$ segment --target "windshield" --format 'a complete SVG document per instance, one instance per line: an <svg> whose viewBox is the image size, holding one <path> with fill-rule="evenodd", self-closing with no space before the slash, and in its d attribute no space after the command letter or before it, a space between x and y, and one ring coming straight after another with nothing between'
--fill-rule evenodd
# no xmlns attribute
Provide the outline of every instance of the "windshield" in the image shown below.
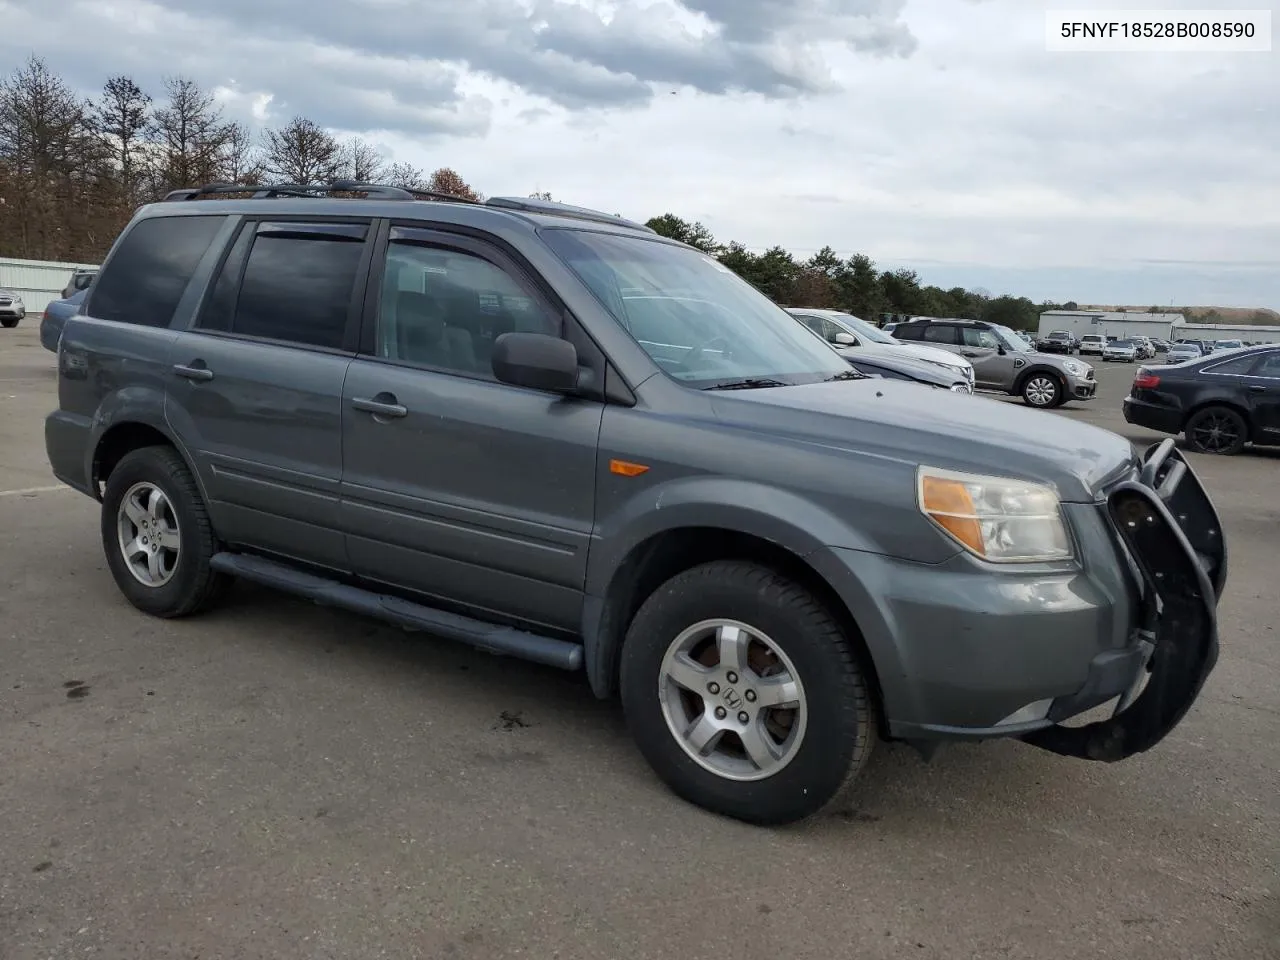
<svg viewBox="0 0 1280 960"><path fill-rule="evenodd" d="M851 373L851 367L839 354L735 273L702 252L640 237L548 228L541 233L546 243L572 269L614 317L668 375L693 387L709 387L742 380L770 380L788 384L812 383Z"/></svg>
<svg viewBox="0 0 1280 960"><path fill-rule="evenodd" d="M1243 346L1242 340L1221 340L1216 343L1219 349L1239 348Z"/></svg>
<svg viewBox="0 0 1280 960"><path fill-rule="evenodd" d="M900 342L880 329L856 316L844 313L839 313L832 315L828 315L836 324L847 329L847 331L874 343L890 345L899 344Z"/></svg>
<svg viewBox="0 0 1280 960"><path fill-rule="evenodd" d="M1114 341L1109 345L1113 347L1124 348L1135 346L1135 341L1126 339L1122 339Z"/></svg>

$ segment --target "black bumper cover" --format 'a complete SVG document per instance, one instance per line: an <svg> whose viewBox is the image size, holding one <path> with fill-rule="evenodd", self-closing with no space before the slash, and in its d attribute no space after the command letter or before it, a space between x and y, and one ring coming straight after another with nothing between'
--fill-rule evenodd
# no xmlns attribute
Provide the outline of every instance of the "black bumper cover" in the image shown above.
<svg viewBox="0 0 1280 960"><path fill-rule="evenodd" d="M1108 496L1107 509L1145 582L1139 634L1150 647L1148 683L1139 695L1109 718L1076 728L1055 725L1022 736L1023 741L1058 754L1108 762L1120 761L1155 746L1177 726L1197 698L1218 657L1216 611L1227 577L1227 552L1218 514L1202 484L1169 438L1147 450L1139 477L1120 483ZM1104 664L1097 661L1084 688L1065 703L1055 703L1049 718L1057 721L1109 699L1118 675L1134 676L1131 651L1119 651Z"/></svg>

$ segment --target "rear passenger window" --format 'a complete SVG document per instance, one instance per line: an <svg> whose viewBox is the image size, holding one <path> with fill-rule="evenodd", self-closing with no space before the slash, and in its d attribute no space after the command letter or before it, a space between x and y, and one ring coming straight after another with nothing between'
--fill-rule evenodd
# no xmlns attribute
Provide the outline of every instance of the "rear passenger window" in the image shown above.
<svg viewBox="0 0 1280 960"><path fill-rule="evenodd" d="M923 332L922 340L926 342L957 345L956 328L944 325L930 325Z"/></svg>
<svg viewBox="0 0 1280 960"><path fill-rule="evenodd" d="M365 246L368 224L264 223L247 225L226 258L199 321L198 328L332 349L342 346Z"/></svg>
<svg viewBox="0 0 1280 960"><path fill-rule="evenodd" d="M1276 378L1280 378L1280 351L1266 353L1257 370L1254 371L1254 375L1259 376Z"/></svg>
<svg viewBox="0 0 1280 960"><path fill-rule="evenodd" d="M1240 356L1227 361L1209 365L1207 372L1222 375L1247 375L1253 367L1257 359L1256 355Z"/></svg>
<svg viewBox="0 0 1280 960"><path fill-rule="evenodd" d="M380 357L477 376L492 377L491 355L496 338L509 331L560 335L560 324L509 274L493 263L476 255L416 240L412 228L397 228L389 243L381 292L376 351Z"/></svg>
<svg viewBox="0 0 1280 960"><path fill-rule="evenodd" d="M154 327L167 326L197 266L226 220L224 215L153 217L138 222L121 241L94 285L87 313L95 318Z"/></svg>

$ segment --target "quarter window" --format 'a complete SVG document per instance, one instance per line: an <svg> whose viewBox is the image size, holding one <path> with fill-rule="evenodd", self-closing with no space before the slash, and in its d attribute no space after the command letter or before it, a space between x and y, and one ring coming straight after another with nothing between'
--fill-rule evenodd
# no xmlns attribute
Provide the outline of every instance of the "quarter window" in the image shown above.
<svg viewBox="0 0 1280 960"><path fill-rule="evenodd" d="M156 327L168 326L197 266L226 220L224 215L182 215L150 218L138 222L122 239L93 288L87 313L100 319Z"/></svg>
<svg viewBox="0 0 1280 960"><path fill-rule="evenodd" d="M1227 361L1209 365L1206 372L1221 375L1247 375L1257 360L1256 355L1247 355L1233 358Z"/></svg>

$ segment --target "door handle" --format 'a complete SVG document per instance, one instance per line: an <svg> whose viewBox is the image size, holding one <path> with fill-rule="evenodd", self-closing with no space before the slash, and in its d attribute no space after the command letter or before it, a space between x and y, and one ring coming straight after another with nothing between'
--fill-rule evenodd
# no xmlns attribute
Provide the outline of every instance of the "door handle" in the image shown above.
<svg viewBox="0 0 1280 960"><path fill-rule="evenodd" d="M194 361L192 365L175 364L172 368L173 372L179 376L192 381L206 382L214 379L214 373L200 361ZM193 364L200 364L199 367Z"/></svg>
<svg viewBox="0 0 1280 960"><path fill-rule="evenodd" d="M373 398L353 398L351 404L354 409L373 414L380 417L399 418L407 416L408 410L405 406L398 403L393 395L382 393Z"/></svg>
<svg viewBox="0 0 1280 960"><path fill-rule="evenodd" d="M1253 384L1255 385L1249 385L1248 388L1250 392L1258 393L1262 393L1267 389L1265 386Z"/></svg>

